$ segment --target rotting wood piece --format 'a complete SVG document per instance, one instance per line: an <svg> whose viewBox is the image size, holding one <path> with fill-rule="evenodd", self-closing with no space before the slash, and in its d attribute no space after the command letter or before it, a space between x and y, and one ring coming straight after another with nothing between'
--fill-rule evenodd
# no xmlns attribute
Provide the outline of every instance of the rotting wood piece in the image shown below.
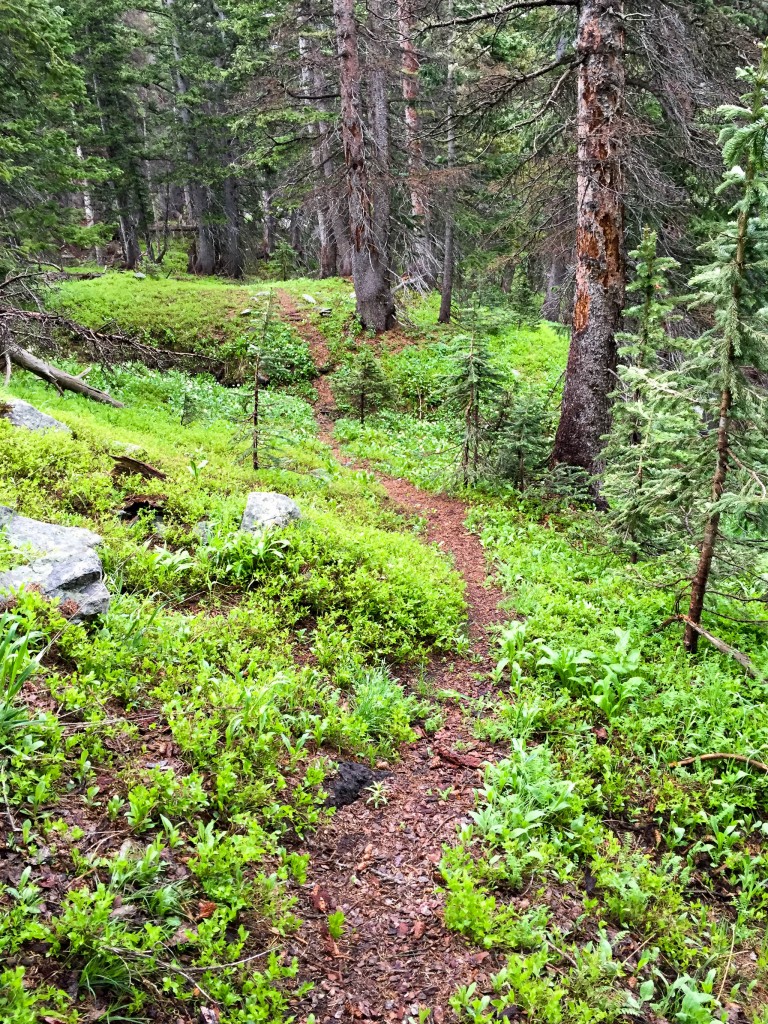
<svg viewBox="0 0 768 1024"><path fill-rule="evenodd" d="M167 475L162 471L147 463L127 455L110 456L115 462L115 467L113 469L113 474L138 474L146 478L151 478L166 479Z"/></svg>

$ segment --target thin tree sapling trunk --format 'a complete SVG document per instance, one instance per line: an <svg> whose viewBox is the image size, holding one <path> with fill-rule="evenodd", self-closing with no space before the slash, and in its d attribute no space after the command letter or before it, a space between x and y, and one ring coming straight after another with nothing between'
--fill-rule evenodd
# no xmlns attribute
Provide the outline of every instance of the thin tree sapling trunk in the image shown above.
<svg viewBox="0 0 768 1024"><path fill-rule="evenodd" d="M723 493L729 467L728 453L729 449L731 409L733 398L731 389L728 383L730 375L726 374L725 385L722 389L720 399L715 470L712 482L711 503L713 507L705 526L696 573L693 579L689 609L684 636L684 647L691 653L696 653L700 633L693 627L700 623L719 531L720 519L719 503ZM746 255L749 226L749 211L745 204L738 213L736 245L734 261L735 269L731 290L735 309L739 308L742 284L746 269ZM755 174L754 162L746 167L745 180L745 191L749 193ZM727 355L728 367L733 363L735 356L733 339L728 342Z"/></svg>

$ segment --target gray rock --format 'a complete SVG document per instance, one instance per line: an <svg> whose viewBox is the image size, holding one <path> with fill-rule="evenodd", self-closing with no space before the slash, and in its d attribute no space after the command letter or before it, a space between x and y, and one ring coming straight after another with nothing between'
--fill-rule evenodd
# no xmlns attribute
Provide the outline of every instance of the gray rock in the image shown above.
<svg viewBox="0 0 768 1024"><path fill-rule="evenodd" d="M248 497L240 528L244 531L251 532L271 526L286 526L291 522L301 518L301 512L296 503L289 497L283 494L272 492L251 492Z"/></svg>
<svg viewBox="0 0 768 1024"><path fill-rule="evenodd" d="M0 590L8 591L27 585L36 585L48 599L74 602L77 606L77 612L69 618L76 622L91 619L108 611L110 595L103 581L103 568L99 557L94 549L101 543L101 537L90 530L47 523L17 515L9 508L0 505L0 529L9 543L29 557L29 563L0 574Z"/></svg>
<svg viewBox="0 0 768 1024"><path fill-rule="evenodd" d="M50 430L55 430L71 434L70 428L54 418L38 410L30 404L20 399L12 397L0 398L0 405L10 406L9 410L2 415L15 426L34 431L42 432Z"/></svg>
<svg viewBox="0 0 768 1024"><path fill-rule="evenodd" d="M82 553L85 549L98 547L103 539L97 534L85 528L64 526L40 521L15 514L9 507L0 506L0 529L4 530L5 539L15 548L32 548L37 558L44 558L50 561L62 561Z"/></svg>

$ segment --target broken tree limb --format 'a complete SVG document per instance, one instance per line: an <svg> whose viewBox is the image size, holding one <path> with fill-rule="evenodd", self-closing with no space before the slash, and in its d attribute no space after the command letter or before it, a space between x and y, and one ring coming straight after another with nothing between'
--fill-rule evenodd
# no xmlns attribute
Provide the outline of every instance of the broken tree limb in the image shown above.
<svg viewBox="0 0 768 1024"><path fill-rule="evenodd" d="M768 774L768 764L744 755L722 752L714 752L689 757L669 763L669 767L683 767L694 763L697 761L730 760L739 762L762 771Z"/></svg>
<svg viewBox="0 0 768 1024"><path fill-rule="evenodd" d="M166 474L152 465L127 455L110 456L116 463L113 472L122 472L128 474L137 474L147 478L151 478L166 479Z"/></svg>
<svg viewBox="0 0 768 1024"><path fill-rule="evenodd" d="M660 631L675 622L683 622L710 642L717 649L733 658L745 669L750 676L762 682L766 682L766 677L745 654L712 634L698 623L694 622L689 616L680 614L669 617L660 624L656 631Z"/></svg>
<svg viewBox="0 0 768 1024"><path fill-rule="evenodd" d="M15 343L9 343L6 348L6 354L14 364L28 371L52 384L60 390L68 390L82 395L92 400L119 408L124 408L123 404L105 392L88 385L81 377L75 376L59 369L37 357L25 349Z"/></svg>
<svg viewBox="0 0 768 1024"><path fill-rule="evenodd" d="M162 349L121 332L117 327L109 324L97 329L84 326L67 317L41 309L33 310L0 304L0 339L7 338L24 349L27 339L33 339L37 350L41 345L45 354L58 352L56 335L66 335L71 339L78 352L84 354L88 360L105 365L112 365L136 361L156 370L178 368L190 373L209 373L221 382L239 382L242 375L235 364L200 353ZM6 346L0 341L0 353Z"/></svg>

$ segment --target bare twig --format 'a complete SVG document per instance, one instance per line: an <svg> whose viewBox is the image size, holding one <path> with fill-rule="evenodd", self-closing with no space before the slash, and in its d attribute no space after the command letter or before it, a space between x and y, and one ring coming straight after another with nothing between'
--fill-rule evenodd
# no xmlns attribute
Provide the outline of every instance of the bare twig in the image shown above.
<svg viewBox="0 0 768 1024"><path fill-rule="evenodd" d="M717 649L735 659L747 672L750 676L765 683L766 677L745 654L712 634L698 623L694 622L689 616L679 614L668 617L657 628L659 632L674 622L681 622L685 623L710 642Z"/></svg>
<svg viewBox="0 0 768 1024"><path fill-rule="evenodd" d="M669 767L683 767L699 761L726 760L730 760L739 762L762 771L768 774L768 764L752 758L739 754L723 752L712 752L693 756L669 763Z"/></svg>

